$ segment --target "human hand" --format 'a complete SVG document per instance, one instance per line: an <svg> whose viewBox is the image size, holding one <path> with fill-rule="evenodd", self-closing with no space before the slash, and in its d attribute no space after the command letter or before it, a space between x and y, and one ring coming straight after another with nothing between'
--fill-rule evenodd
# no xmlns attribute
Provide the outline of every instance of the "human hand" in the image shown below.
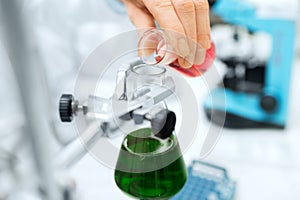
<svg viewBox="0 0 300 200"><path fill-rule="evenodd" d="M129 17L138 30L141 36L145 31L155 27L155 20L168 37L168 41L178 56L179 65L185 68L189 68L194 64L202 64L205 58L206 50L209 49L211 44L210 39L209 5L207 0L122 0L126 7Z"/></svg>

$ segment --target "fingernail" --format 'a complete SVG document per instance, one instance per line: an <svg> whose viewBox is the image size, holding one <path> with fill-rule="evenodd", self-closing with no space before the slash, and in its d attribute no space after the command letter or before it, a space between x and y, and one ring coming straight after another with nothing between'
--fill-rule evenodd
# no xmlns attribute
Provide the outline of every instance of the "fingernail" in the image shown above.
<svg viewBox="0 0 300 200"><path fill-rule="evenodd" d="M181 57L186 57L189 53L189 47L187 42L184 38L180 38L178 41L178 49Z"/></svg>
<svg viewBox="0 0 300 200"><path fill-rule="evenodd" d="M192 63L190 63L190 62L186 60L184 61L185 65L184 63L184 68L188 69L192 67Z"/></svg>
<svg viewBox="0 0 300 200"><path fill-rule="evenodd" d="M195 55L194 54L190 52L190 54L184 58L186 63L190 64L188 65L190 66L194 64Z"/></svg>
<svg viewBox="0 0 300 200"><path fill-rule="evenodd" d="M197 48L197 51L196 52L194 64L201 64L203 63L205 59L206 53L205 49L201 48Z"/></svg>
<svg viewBox="0 0 300 200"><path fill-rule="evenodd" d="M192 67L192 63L191 63L188 61L184 59L185 60L181 59L179 61L179 65L183 68L188 69Z"/></svg>
<svg viewBox="0 0 300 200"><path fill-rule="evenodd" d="M209 49L211 44L210 37L206 35L202 35L204 36L200 36L200 38L198 38L198 40L200 47L205 49Z"/></svg>

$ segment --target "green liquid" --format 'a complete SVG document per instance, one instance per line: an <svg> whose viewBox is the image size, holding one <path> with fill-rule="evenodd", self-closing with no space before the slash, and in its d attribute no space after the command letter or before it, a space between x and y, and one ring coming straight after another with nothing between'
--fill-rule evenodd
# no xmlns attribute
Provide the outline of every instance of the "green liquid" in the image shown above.
<svg viewBox="0 0 300 200"><path fill-rule="evenodd" d="M124 139L119 156L115 172L115 181L119 188L129 195L142 199L167 199L175 195L184 185L187 178L187 174L185 166L178 143L174 135L167 139L163 140L147 136L151 135L151 129L141 129L131 133Z"/></svg>

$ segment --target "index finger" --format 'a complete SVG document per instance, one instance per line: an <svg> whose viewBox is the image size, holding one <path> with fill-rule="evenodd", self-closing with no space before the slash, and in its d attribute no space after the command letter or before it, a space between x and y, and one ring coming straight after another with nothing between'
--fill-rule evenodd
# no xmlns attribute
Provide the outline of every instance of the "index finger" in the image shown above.
<svg viewBox="0 0 300 200"><path fill-rule="evenodd" d="M197 33L197 41L201 48L208 49L210 48L210 26L209 9L209 5L207 0L194 0L195 7L196 13Z"/></svg>

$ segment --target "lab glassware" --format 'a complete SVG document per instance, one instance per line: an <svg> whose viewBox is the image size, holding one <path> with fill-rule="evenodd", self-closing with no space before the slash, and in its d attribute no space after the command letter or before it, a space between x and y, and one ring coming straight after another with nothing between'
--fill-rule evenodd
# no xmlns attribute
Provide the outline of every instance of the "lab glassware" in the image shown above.
<svg viewBox="0 0 300 200"><path fill-rule="evenodd" d="M212 42L210 48L206 50L205 58L202 64L193 64L191 68L185 68L181 67L178 61L178 55L171 45L169 43L171 36L167 37L167 34L160 30L154 28L145 32L141 37L139 41L139 46L140 56L145 63L150 64L161 64L168 65L178 71L187 76L192 77L196 77L201 75L206 72L213 63L215 58L215 47ZM201 48L200 45L194 42L197 48ZM188 40L189 42L193 42ZM191 62L193 61L188 61Z"/></svg>
<svg viewBox="0 0 300 200"><path fill-rule="evenodd" d="M184 161L182 157L179 145L175 135L172 134L171 136L165 139L161 139L153 135L152 130L148 128L145 128L134 131L127 135L122 144L115 172L115 182L120 189L131 196L141 199L166 199L170 198L180 191L187 179L187 174ZM154 171L148 171L147 169L154 167ZM169 160L175 160L172 162Z"/></svg>
<svg viewBox="0 0 300 200"><path fill-rule="evenodd" d="M134 125L126 135L122 143L115 171L115 181L118 187L127 194L138 199L167 199L175 195L185 184L187 177L187 173L185 165L177 139L174 132L176 120L176 116L174 112L168 110L166 103L164 101L148 110L145 104L145 110L134 111L131 115L135 121ZM122 94L122 99L127 99L129 104L142 96L147 98L147 94L152 91L157 91L161 88L166 87L166 80L165 75L166 69L161 65L157 65L140 64L131 67L127 74L126 83L126 94ZM149 114L144 115L144 111ZM149 118L145 121L143 118Z"/></svg>

